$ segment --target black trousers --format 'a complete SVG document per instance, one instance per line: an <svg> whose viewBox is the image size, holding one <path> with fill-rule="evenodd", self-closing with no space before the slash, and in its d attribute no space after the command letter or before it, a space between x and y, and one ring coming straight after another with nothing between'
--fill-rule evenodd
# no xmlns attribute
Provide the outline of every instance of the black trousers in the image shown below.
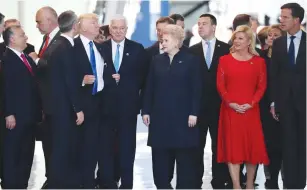
<svg viewBox="0 0 307 190"><path fill-rule="evenodd" d="M280 112L280 123L282 131L282 154L284 173L284 183L288 189L303 189L306 185L306 106L303 110L299 110L295 104L294 98L291 96L285 105L286 105Z"/></svg>
<svg viewBox="0 0 307 190"><path fill-rule="evenodd" d="M48 114L45 114L45 116L43 122L40 127L41 127L41 134L42 146L44 155L45 163L45 175L47 178L48 181L49 170L49 167L50 159L52 148L52 126L51 128L52 122L52 116Z"/></svg>
<svg viewBox="0 0 307 190"><path fill-rule="evenodd" d="M30 177L31 169L33 160L35 144L35 135L34 133L36 125L28 123L26 124L18 123L17 119L17 124L15 128L11 130L5 129L4 139L3 154L3 165L2 188L7 189L26 189L28 186L28 181Z"/></svg>
<svg viewBox="0 0 307 190"><path fill-rule="evenodd" d="M199 156L198 160L199 166L199 173L198 177L199 183L199 187L201 187L203 182L202 183L202 178L204 174L204 161L203 163L204 150L206 143L206 139L208 131L208 129L210 134L211 140L212 162L212 179L211 184L214 189L219 189L224 188L226 182L227 182L229 174L227 165L223 163L217 163L217 146L218 124L218 116L219 112L217 111L211 111L213 112L206 114L206 117L201 117L199 118L199 122L198 124L202 132L200 134L200 138L201 142L200 143L200 147L198 156Z"/></svg>
<svg viewBox="0 0 307 190"><path fill-rule="evenodd" d="M170 173L172 173L175 171L170 171L170 164L174 164L170 161L170 157L175 158L176 165L177 171L176 170L177 176L177 180L176 189L197 189L198 187L197 177L198 173L198 165L197 161L198 157L198 148L152 148L152 162L154 182L157 189L173 189L169 180Z"/></svg>

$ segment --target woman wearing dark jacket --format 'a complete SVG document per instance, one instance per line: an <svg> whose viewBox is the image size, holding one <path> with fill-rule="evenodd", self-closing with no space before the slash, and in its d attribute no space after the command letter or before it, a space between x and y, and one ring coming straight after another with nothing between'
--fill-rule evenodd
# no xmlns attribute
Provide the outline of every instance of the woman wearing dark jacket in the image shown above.
<svg viewBox="0 0 307 190"><path fill-rule="evenodd" d="M152 61L150 71L147 80L142 111L143 115L143 122L149 127L148 146L152 146L152 156L154 183L158 189L167 189L172 188L169 179L170 170L169 163L170 157L175 157L176 161L177 175L177 183L176 188L192 189L197 188L196 178L197 176L197 157L199 138L199 130L196 125L200 104L202 88L201 66L200 62L197 58L185 51L180 50L184 37L184 31L180 26L172 25L167 25L163 31L163 39L162 46L165 53L155 56Z"/></svg>

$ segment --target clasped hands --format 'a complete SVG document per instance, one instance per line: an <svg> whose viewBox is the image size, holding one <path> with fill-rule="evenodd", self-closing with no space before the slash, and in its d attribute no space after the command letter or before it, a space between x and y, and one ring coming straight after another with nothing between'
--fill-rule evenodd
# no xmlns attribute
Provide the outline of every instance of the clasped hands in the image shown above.
<svg viewBox="0 0 307 190"><path fill-rule="evenodd" d="M96 79L94 75L85 75L83 79L83 84L88 84L90 85L94 83ZM115 79L115 80L117 84L120 80L120 74L114 74L113 73L112 78Z"/></svg>
<svg viewBox="0 0 307 190"><path fill-rule="evenodd" d="M191 127L195 127L195 126L197 123L197 116L189 115L188 122L188 126ZM142 120L143 118L143 123L148 127L150 124L150 116L146 114L147 115L143 115Z"/></svg>
<svg viewBox="0 0 307 190"><path fill-rule="evenodd" d="M246 104L240 105L236 103L230 103L229 106L233 109L238 113L244 114L242 113L244 113L248 110L252 108L253 107L249 104Z"/></svg>

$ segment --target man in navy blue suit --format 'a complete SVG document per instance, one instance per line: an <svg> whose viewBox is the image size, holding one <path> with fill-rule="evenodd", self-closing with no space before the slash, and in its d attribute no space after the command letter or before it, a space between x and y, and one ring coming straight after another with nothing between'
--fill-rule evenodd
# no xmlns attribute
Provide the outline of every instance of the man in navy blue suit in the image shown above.
<svg viewBox="0 0 307 190"><path fill-rule="evenodd" d="M129 40L125 38L127 30L127 22L124 16L116 15L110 22L110 31L112 38L102 44L102 53L104 54L105 62L104 78L105 86L102 96L102 128L100 140L101 149L99 162L101 183L99 188L118 188L114 177L114 143L118 144L121 185L120 188L129 189L133 189L133 170L135 157L137 116L140 112L141 102L141 90L144 85L148 68L147 63L147 55L142 45L133 41ZM119 137L115 138L116 134ZM117 142L114 142L116 138Z"/></svg>
<svg viewBox="0 0 307 190"><path fill-rule="evenodd" d="M76 125L81 125L84 120L84 115L81 109L79 94L79 86L74 65L73 53L74 37L78 31L77 24L78 16L72 11L64 11L58 18L59 27L61 34L54 42L51 48L52 54L49 59L51 82L51 102L57 106L53 108L52 127L52 154L50 160L50 171L48 188L79 188L79 182L76 175L77 171L77 145L78 131L79 127Z"/></svg>
<svg viewBox="0 0 307 190"><path fill-rule="evenodd" d="M13 26L6 29L3 34L4 43L8 46L5 53L2 62L4 85L4 102L5 106L4 111L6 123L6 127L4 140L3 179L2 188L27 188L30 175L34 152L35 140L34 132L36 123L40 121L41 117L41 109L38 90L36 74L36 66L33 60L22 52L27 46L27 37L20 26Z"/></svg>
<svg viewBox="0 0 307 190"><path fill-rule="evenodd" d="M98 160L98 151L102 150L98 143L101 115L100 107L102 91L104 87L104 81L103 77L104 69L104 59L99 52L99 46L93 42L93 41L99 33L98 18L96 14L84 14L80 16L78 21L80 36L74 39L74 67L76 67L81 103L81 108L84 113L84 122L80 127L81 132L80 141L80 156L81 160L80 164L81 178L81 182L84 189L92 189L96 187L95 176L95 170Z"/></svg>

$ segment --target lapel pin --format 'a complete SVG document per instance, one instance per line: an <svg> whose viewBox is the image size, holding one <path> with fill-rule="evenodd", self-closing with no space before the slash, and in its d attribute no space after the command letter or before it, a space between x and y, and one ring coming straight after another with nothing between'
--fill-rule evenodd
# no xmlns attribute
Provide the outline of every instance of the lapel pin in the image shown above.
<svg viewBox="0 0 307 190"><path fill-rule="evenodd" d="M253 62L250 62L250 64L253 64Z"/></svg>
<svg viewBox="0 0 307 190"><path fill-rule="evenodd" d="M218 47L220 47L219 43L217 46Z"/></svg>
<svg viewBox="0 0 307 190"><path fill-rule="evenodd" d="M129 53L126 53L126 56L129 56Z"/></svg>
<svg viewBox="0 0 307 190"><path fill-rule="evenodd" d="M107 67L107 63L105 61L104 66Z"/></svg>
<svg viewBox="0 0 307 190"><path fill-rule="evenodd" d="M179 61L179 63L182 63L182 61Z"/></svg>

